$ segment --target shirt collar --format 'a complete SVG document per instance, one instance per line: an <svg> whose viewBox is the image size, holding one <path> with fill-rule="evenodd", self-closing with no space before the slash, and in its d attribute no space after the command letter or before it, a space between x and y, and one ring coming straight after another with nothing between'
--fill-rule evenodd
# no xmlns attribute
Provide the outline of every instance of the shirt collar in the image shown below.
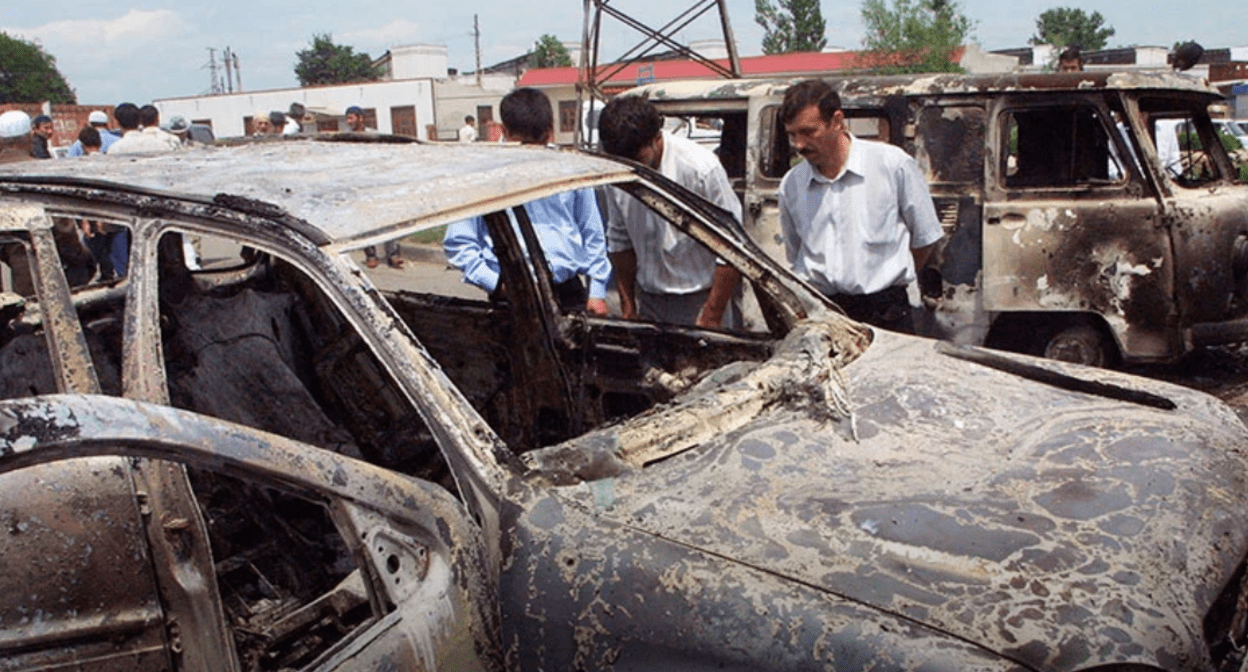
<svg viewBox="0 0 1248 672"><path fill-rule="evenodd" d="M841 171L835 178L827 178L809 162L804 160L806 167L810 174L809 182L819 182L831 184L841 180L847 175L851 173L860 177L865 175L865 158L861 149L861 140L847 131L851 140L849 154Z"/></svg>

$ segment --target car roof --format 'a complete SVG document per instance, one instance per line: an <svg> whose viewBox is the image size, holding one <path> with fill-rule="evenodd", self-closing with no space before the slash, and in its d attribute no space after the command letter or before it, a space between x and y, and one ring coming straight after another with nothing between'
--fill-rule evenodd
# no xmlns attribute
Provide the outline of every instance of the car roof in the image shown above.
<svg viewBox="0 0 1248 672"><path fill-rule="evenodd" d="M1194 92L1220 98L1219 94L1202 79L1166 71L1132 71L1120 72L1099 70L1070 73L1004 73L973 75L963 74L875 75L852 74L822 77L844 96L881 97L896 95L950 95L993 92L1034 93L1050 91L1127 90L1162 90ZM808 77L783 78L688 80L648 84L628 90L624 95L643 95L654 101L681 100L726 101L760 95L782 95L789 86Z"/></svg>
<svg viewBox="0 0 1248 672"><path fill-rule="evenodd" d="M0 191L28 191L32 183L107 185L122 191L211 200L228 208L242 199L221 199L219 193L276 205L324 235L312 235L321 242L344 242L384 229L404 232L431 227L471 215L517 205L574 187L587 187L626 180L635 176L632 168L608 158L579 152L494 143L460 144L423 144L386 142L324 142L309 138L280 140L229 147L199 147L177 152L123 157L102 155L63 160L22 162L0 166Z"/></svg>

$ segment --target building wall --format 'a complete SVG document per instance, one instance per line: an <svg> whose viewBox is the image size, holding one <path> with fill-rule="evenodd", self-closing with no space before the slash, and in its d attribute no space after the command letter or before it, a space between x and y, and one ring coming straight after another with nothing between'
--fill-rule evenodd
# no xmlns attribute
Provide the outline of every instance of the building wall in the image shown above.
<svg viewBox="0 0 1248 672"><path fill-rule="evenodd" d="M479 140L486 140L488 136L487 130L489 121L500 121L498 106L505 92L488 90L464 83L445 81L434 82L434 91L436 110L435 132L432 136L426 135L429 139L450 141L456 140L465 116L470 115L476 118ZM471 76L464 80L471 81ZM484 113L488 107L488 115Z"/></svg>
<svg viewBox="0 0 1248 672"><path fill-rule="evenodd" d="M259 91L195 97L159 99L154 104L160 109L162 120L180 114L193 122L208 121L218 139L246 135L246 120L258 113L273 111L287 111L292 102L302 103L309 113L341 117L347 107L355 105L376 111L377 130L384 133L393 133L392 112L394 108L414 107L416 129L424 129L427 124L436 123L433 92L434 84L432 79L411 79L344 85Z"/></svg>

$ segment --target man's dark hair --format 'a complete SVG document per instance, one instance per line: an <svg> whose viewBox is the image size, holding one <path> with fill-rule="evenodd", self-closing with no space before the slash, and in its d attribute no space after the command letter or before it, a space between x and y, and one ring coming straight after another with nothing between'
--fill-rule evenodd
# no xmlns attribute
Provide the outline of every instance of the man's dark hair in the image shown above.
<svg viewBox="0 0 1248 672"><path fill-rule="evenodd" d="M500 117L510 136L524 143L546 143L553 131L553 114L550 101L546 94L535 88L525 87L513 91L505 96L500 103Z"/></svg>
<svg viewBox="0 0 1248 672"><path fill-rule="evenodd" d="M1082 61L1081 50L1079 46L1075 45L1072 45L1065 48L1059 55L1059 62Z"/></svg>
<svg viewBox="0 0 1248 672"><path fill-rule="evenodd" d="M286 115L279 111L271 111L269 115L269 121L276 131L281 131L285 124L286 119Z"/></svg>
<svg viewBox="0 0 1248 672"><path fill-rule="evenodd" d="M609 154L635 160L640 150L655 139L662 130L663 120L657 109L650 101L640 96L618 96L608 102L601 112L598 119L598 130L603 150Z"/></svg>
<svg viewBox="0 0 1248 672"><path fill-rule="evenodd" d="M122 130L133 130L137 129L140 123L140 110L134 103L120 103L114 110L114 116Z"/></svg>
<svg viewBox="0 0 1248 672"><path fill-rule="evenodd" d="M348 106L344 112L344 116L348 115L355 114L362 117L366 116L363 109L358 106Z"/></svg>
<svg viewBox="0 0 1248 672"><path fill-rule="evenodd" d="M470 124L475 122L475 119L473 115L467 115L464 119L465 123L469 123Z"/></svg>
<svg viewBox="0 0 1248 672"><path fill-rule="evenodd" d="M34 117L31 121L31 127L37 127L46 123L52 123L53 121L51 117L47 115L40 114L40 115Z"/></svg>
<svg viewBox="0 0 1248 672"><path fill-rule="evenodd" d="M831 120L836 111L841 110L841 101L839 95L827 82L816 79L810 79L799 82L788 89L785 94L780 111L780 121L785 124L791 123L800 113L808 107L813 105L817 107L824 122Z"/></svg>
<svg viewBox="0 0 1248 672"><path fill-rule="evenodd" d="M139 121L144 126L154 126L158 124L159 120L159 110L153 105L149 104L139 108Z"/></svg>
<svg viewBox="0 0 1248 672"><path fill-rule="evenodd" d="M99 132L95 127L88 125L80 130L77 138L83 147L87 147L102 148L102 141Z"/></svg>

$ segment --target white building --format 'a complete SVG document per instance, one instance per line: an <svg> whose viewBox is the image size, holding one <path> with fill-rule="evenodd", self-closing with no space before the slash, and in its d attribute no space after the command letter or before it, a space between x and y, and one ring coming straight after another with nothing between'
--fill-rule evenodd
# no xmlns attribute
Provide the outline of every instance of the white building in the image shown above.
<svg viewBox="0 0 1248 672"><path fill-rule="evenodd" d="M370 128L383 132L433 139L453 139L465 116L472 115L486 120L497 119L497 103L514 85L514 78L487 76L477 88L474 77L457 78L447 73L447 48L442 45L406 45L392 48L374 63L383 71L383 79L375 82L256 91L162 99L154 101L164 120L179 114L192 122L210 126L217 137L234 137L251 134L253 117L274 111L287 112L293 102L303 104L308 114L304 121L306 131L344 130L345 109L356 105L364 110Z"/></svg>

